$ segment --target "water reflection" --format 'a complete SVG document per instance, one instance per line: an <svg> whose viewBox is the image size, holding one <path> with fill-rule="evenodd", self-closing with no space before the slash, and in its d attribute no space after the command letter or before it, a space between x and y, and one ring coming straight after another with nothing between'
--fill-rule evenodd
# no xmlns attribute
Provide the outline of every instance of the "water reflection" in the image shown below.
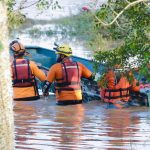
<svg viewBox="0 0 150 150"><path fill-rule="evenodd" d="M26 45L33 45L40 46L52 49L53 47L53 43L56 41L61 44L62 43L66 43L70 45L72 47L73 51L73 55L79 56L85 58L89 58L90 60L92 53L90 49L85 48L85 41L81 41L81 39L72 38L65 34L65 31L63 33L62 28L60 31L60 27L57 27L56 24L51 24L52 22L51 21L52 19L61 18L74 15L80 12L83 6L88 5L92 2L93 4L93 1L89 0L78 0L74 1L70 0L61 1L63 0L58 0L58 2L61 6L63 8L59 9L54 9L52 10L51 8L42 12L37 10L35 6L36 5L31 5L31 7L22 10L22 13L26 15L26 17L30 19L30 18L34 20L33 21L25 23L22 27L13 33L11 34L13 35L12 39L17 38L19 38L21 43L23 43ZM29 5L33 3L32 1L28 0L24 3ZM18 6L20 1L18 0L15 2L17 3L16 7ZM105 0L101 0L100 2L101 4L107 1ZM37 19L36 26L34 22L33 24L35 18ZM32 33L32 38L29 33ZM67 28L64 28L64 30L67 30ZM44 32L46 33L44 35L43 31ZM23 5L24 1L22 4Z"/></svg>
<svg viewBox="0 0 150 150"><path fill-rule="evenodd" d="M92 54L93 54L92 50L86 48L85 45L85 41L82 41L78 39L75 37L65 37L68 35L64 34L61 34L57 33L52 36L47 35L45 34L41 34L40 37L37 33L34 36L29 34L28 31L29 29L33 29L31 28L26 28L28 29L24 29L24 31L20 33L21 32L16 33L16 35L14 35L13 39L15 38L19 38L21 43L24 43L24 45L40 46L45 48L52 49L53 49L54 45L54 42L58 42L56 43L61 44L65 43L68 44L72 47L73 53L73 55L82 57L83 58L92 59ZM50 24L49 23L48 27L52 28L52 25ZM45 27L44 25L40 25L38 26L43 26L43 28Z"/></svg>
<svg viewBox="0 0 150 150"><path fill-rule="evenodd" d="M150 125L149 109L145 108L146 107L128 109L118 110L112 110L106 109L105 105L100 103L99 101L92 101L84 104L67 106L56 106L55 103L54 96L50 96L49 100L42 100L26 102L15 102L15 108L14 106L15 116L15 126L16 148L18 150L28 149L37 150L46 150L50 149L59 150L85 150L89 149L102 150L129 150L133 149L138 150L145 149L143 150L148 150L150 146Z"/></svg>
<svg viewBox="0 0 150 150"><path fill-rule="evenodd" d="M133 142L139 142L139 140L137 139L134 140L132 137L134 137L136 132L138 132L138 127L137 129L139 122L140 124L139 119L141 119L137 116L131 116L131 113L127 110L110 110L107 115L108 118L106 123L109 128L109 131L108 129L107 134L110 139L108 143L109 148L110 147L114 147L114 150L118 148L125 149L132 149L132 146Z"/></svg>
<svg viewBox="0 0 150 150"><path fill-rule="evenodd" d="M60 107L56 107L56 114L55 118L56 126L54 126L58 128L57 135L58 133L58 137L54 140L58 142L58 148L61 149L68 147L70 149L76 149L81 140L82 133L81 131L82 125L84 118L84 112L85 110L83 105L81 104L77 105Z"/></svg>

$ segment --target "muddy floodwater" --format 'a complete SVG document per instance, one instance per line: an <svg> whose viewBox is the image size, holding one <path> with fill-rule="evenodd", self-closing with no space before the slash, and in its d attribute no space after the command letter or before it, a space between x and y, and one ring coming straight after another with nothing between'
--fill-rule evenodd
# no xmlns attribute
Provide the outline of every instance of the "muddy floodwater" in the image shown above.
<svg viewBox="0 0 150 150"><path fill-rule="evenodd" d="M65 106L58 106L55 104L55 100L54 96L50 96L48 100L42 99L35 101L14 101L15 123L15 136L16 150L85 150L89 149L94 150L150 150L150 112L149 108L145 107L138 107L123 109L107 109L106 106L98 101L92 101L87 103L75 105Z"/></svg>

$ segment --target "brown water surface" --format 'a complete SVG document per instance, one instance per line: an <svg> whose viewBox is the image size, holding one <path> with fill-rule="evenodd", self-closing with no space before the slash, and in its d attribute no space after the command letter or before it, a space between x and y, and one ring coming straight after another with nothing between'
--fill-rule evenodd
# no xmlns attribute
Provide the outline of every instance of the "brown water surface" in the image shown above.
<svg viewBox="0 0 150 150"><path fill-rule="evenodd" d="M77 105L63 106L57 106L55 103L54 96L50 96L49 100L27 101L21 101L19 102L15 101L14 111L15 113L15 134L16 150L85 150L89 149L96 150L150 150L150 111L147 107L142 107L123 109L106 109L106 106L98 101L94 101L82 104Z"/></svg>

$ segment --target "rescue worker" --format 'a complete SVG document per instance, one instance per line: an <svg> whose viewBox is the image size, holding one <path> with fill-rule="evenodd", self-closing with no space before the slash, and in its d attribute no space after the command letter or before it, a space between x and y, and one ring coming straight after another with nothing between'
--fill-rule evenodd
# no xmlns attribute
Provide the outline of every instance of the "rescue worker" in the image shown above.
<svg viewBox="0 0 150 150"><path fill-rule="evenodd" d="M78 62L73 61L71 57L72 55L72 51L71 47L65 44L59 46L56 48L55 48L57 56L57 63L55 64L50 68L47 76L47 80L45 82L43 86L43 93L46 93L43 95L47 95L50 85L51 87L52 82L55 82L56 98L57 104L60 105L78 104L82 103L82 99L81 82L81 77L88 78L86 79L93 80L94 78L94 76L91 71L82 64Z"/></svg>
<svg viewBox="0 0 150 150"><path fill-rule="evenodd" d="M46 77L46 76L43 71L39 69L35 63L35 62L29 60L24 58L25 55L29 54L21 43L17 41L12 41L14 42L10 43L10 50L13 52L14 60L13 60L11 65L12 69L12 73L13 89L13 99L16 100L36 100L40 98L38 91L38 89L35 77L36 77L41 81L45 81Z"/></svg>
<svg viewBox="0 0 150 150"><path fill-rule="evenodd" d="M119 70L122 70L118 68L118 64L115 68L115 72L113 69L108 69L107 73L104 76L102 80L99 84L99 85L101 89L101 96L104 100L106 102L110 104L114 104L114 106L122 108L125 103L126 105L128 101L129 103L130 97L130 91L139 92L140 88L141 87L137 86L137 82L133 75L131 71L128 72L128 78L127 75L123 72ZM103 85L105 81L106 85L105 89L103 86ZM132 82L129 81L129 79L132 79Z"/></svg>

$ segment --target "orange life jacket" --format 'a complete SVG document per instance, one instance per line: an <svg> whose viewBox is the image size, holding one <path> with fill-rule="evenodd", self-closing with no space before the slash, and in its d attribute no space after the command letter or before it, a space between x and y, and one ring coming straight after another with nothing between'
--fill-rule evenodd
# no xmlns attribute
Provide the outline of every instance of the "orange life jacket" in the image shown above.
<svg viewBox="0 0 150 150"><path fill-rule="evenodd" d="M29 64L29 60L24 59L20 61L16 61L16 58L13 62L12 68L13 76L13 87L27 87L34 86L35 84L35 78L31 71Z"/></svg>
<svg viewBox="0 0 150 150"><path fill-rule="evenodd" d="M113 89L111 88L106 88L104 92L104 101L106 102L110 102L114 103L117 99L118 100L128 101L130 97L130 91L129 91L131 87L126 77L121 77L118 83L116 83L114 88Z"/></svg>
<svg viewBox="0 0 150 150"><path fill-rule="evenodd" d="M72 60L68 60L66 61L62 63L61 62L62 72L63 74L62 79L56 79L55 89L59 91L68 91L81 90L80 81L81 83L80 76L81 76L79 72L79 67L77 63L78 62L73 62Z"/></svg>

